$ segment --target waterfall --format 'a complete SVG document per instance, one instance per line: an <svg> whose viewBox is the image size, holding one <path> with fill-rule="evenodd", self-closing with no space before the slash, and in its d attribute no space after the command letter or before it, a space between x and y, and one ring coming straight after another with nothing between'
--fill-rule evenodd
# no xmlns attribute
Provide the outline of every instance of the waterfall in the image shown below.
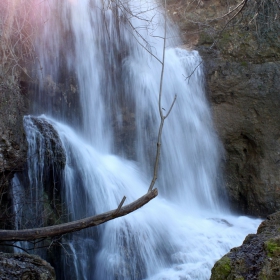
<svg viewBox="0 0 280 280"><path fill-rule="evenodd" d="M25 116L24 122L29 148L27 167L27 174L18 174L14 180L14 190L23 192L29 187L29 201L33 201L32 214L43 219L35 222L41 226L49 222L57 222L55 217L44 219L44 212L49 209L42 197L51 198L50 208L58 212L59 222L83 218L116 208L125 194L128 204L146 193L152 176L160 118L158 110L160 79L165 17L159 2L131 1L49 0L38 3L41 12L37 15L43 22L40 35L35 43L40 64L38 94L33 112L38 116ZM177 48L180 43L177 31L167 19L167 46L165 54L162 100L162 111L167 113L176 94L177 99L171 112L165 122L162 138L162 151L157 183L159 196L140 209L126 216L96 227L63 237L60 242L59 265L55 263L58 279L208 279L214 262L232 247L240 244L247 233L255 231L259 221L231 215L220 199L222 184L220 173L221 147L213 128L210 109L204 92L203 67L198 52ZM46 80L57 86L70 76L75 78L80 99L78 112L69 105L70 93L65 93L61 98L67 101L59 110L55 110L53 95L45 91ZM27 225L17 218L17 228Z"/></svg>
<svg viewBox="0 0 280 280"><path fill-rule="evenodd" d="M75 73L78 85L82 114L82 127L78 130L88 142L99 151L117 154L137 161L143 172L151 177L156 147L156 138L159 126L158 97L161 68L161 64L155 57L161 59L163 48L162 36L164 36L162 11L157 8L158 3L137 1L129 1L125 4L121 2L117 5L111 2L77 1L48 1L53 9L45 8L47 21L38 43L38 49L43 77L50 77L55 83L59 83L60 72ZM202 67L198 67L189 79L186 79L201 62L198 53L172 47L178 42L178 35L170 26L167 31L167 44L162 99L162 106L167 112L176 93L177 101L165 125L163 139L163 152L161 162L161 172L168 176L160 176L161 193L177 201L183 197L182 204L189 205L191 210L200 209L203 204L213 209L218 205L216 194L218 182L217 175L219 164L219 154L216 135L213 131L209 109L204 94ZM206 161L205 157L213 159Z"/></svg>

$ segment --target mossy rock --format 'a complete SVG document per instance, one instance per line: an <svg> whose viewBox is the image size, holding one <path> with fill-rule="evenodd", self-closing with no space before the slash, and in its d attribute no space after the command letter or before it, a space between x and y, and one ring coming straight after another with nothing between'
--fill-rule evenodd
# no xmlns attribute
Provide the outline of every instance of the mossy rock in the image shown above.
<svg viewBox="0 0 280 280"><path fill-rule="evenodd" d="M272 238L268 240L264 243L266 252L269 257L276 257L280 256L280 237L275 237L277 238Z"/></svg>
<svg viewBox="0 0 280 280"><path fill-rule="evenodd" d="M280 211L267 217L267 219L260 224L257 234L251 234L247 236L241 246L231 249L231 251L215 264L212 270L211 280L249 280L253 279L260 280L280 280L280 236L279 232L280 216Z"/></svg>
<svg viewBox="0 0 280 280"><path fill-rule="evenodd" d="M218 261L216 263L212 269L212 273L211 278L210 280L225 280L230 275L231 271L231 259L226 256L225 256Z"/></svg>

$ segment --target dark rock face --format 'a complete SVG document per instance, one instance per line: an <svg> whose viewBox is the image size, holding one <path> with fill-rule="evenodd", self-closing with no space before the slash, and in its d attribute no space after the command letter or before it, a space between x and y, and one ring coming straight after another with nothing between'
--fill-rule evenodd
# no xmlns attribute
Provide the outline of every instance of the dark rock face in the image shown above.
<svg viewBox="0 0 280 280"><path fill-rule="evenodd" d="M207 74L212 77L208 84L211 89L211 102L213 106L213 114L217 129L227 151L226 162L227 189L232 203L236 209L246 214L261 215L272 213L280 209L280 174L279 170L280 148L280 130L278 124L280 117L279 104L280 106L280 90L278 81L280 77L280 62L258 64L248 63L245 65L241 62L231 62L229 66L221 60L217 60L215 66Z"/></svg>
<svg viewBox="0 0 280 280"><path fill-rule="evenodd" d="M22 122L23 116L26 112L26 103L24 98L21 93L20 88L16 85L5 83L0 81L0 149L0 172L7 171L12 172L21 168L26 158L27 146Z"/></svg>
<svg viewBox="0 0 280 280"><path fill-rule="evenodd" d="M13 186L16 190L15 200L20 204L20 208L16 214L20 218L16 225L21 229L38 227L52 225L62 222L62 217L64 210L61 203L61 192L63 181L62 177L62 172L65 166L66 160L66 156L65 151L59 136L52 124L42 117L24 116L24 126L26 130L26 136L29 143L29 148L27 161L28 169L28 178L26 178L26 174L19 172L16 173L16 182L19 186ZM39 179L34 180L35 177ZM34 162L39 164L34 164Z"/></svg>
<svg viewBox="0 0 280 280"><path fill-rule="evenodd" d="M241 213L264 216L280 209L280 174L279 170L280 156L280 128L278 124L280 119L279 107L280 103L280 52L280 26L279 21L271 21L274 15L272 1L266 1L260 16L256 18L255 27L248 21L256 15L256 9L248 4L244 9L243 19L222 33L214 51L206 45L201 47L201 52L206 62L207 83L213 108L214 121L227 153L225 162L227 191L233 208ZM262 19L266 13L267 20Z"/></svg>
<svg viewBox="0 0 280 280"><path fill-rule="evenodd" d="M0 253L0 278L3 280L54 280L56 279L55 275L54 270L47 262L43 260L39 257L34 255L20 254L8 254Z"/></svg>
<svg viewBox="0 0 280 280"><path fill-rule="evenodd" d="M0 228L9 228L13 216L9 194L9 188L10 180L15 172L20 170L23 168L26 158L27 148L27 144L23 127L23 116L26 111L26 99L17 83L11 82L7 80L3 81L0 78L0 198Z"/></svg>
<svg viewBox="0 0 280 280"><path fill-rule="evenodd" d="M33 116L29 116L25 118L29 118L33 125L36 127L37 131L37 140L39 143L39 137L43 139L44 139L44 144L42 144L44 152L45 165L47 165L49 169L60 169L64 168L66 160L66 157L65 152L58 134L57 132L51 124L45 120L41 118L31 117ZM52 165L51 164L56 166L49 167L48 165Z"/></svg>
<svg viewBox="0 0 280 280"><path fill-rule="evenodd" d="M232 208L237 211L246 214L265 216L280 209L280 128L279 124L280 116L280 21L276 19L279 8L273 0L262 1L258 0L248 1L237 17L228 22L235 12L230 16L222 17L228 12L238 5L241 1L230 0L226 1L215 0L211 1L171 1L170 10L174 20L179 22L179 25L183 32L185 45L197 48L204 59L207 89L213 110L213 115L216 128L226 150L225 159L226 188Z"/></svg>
<svg viewBox="0 0 280 280"><path fill-rule="evenodd" d="M215 264L212 270L211 280L239 280L247 279L254 280L252 279L261 280L265 279L268 280L275 280L280 279L280 212L271 215L259 226L257 234L252 234L248 235L241 246L233 249Z"/></svg>

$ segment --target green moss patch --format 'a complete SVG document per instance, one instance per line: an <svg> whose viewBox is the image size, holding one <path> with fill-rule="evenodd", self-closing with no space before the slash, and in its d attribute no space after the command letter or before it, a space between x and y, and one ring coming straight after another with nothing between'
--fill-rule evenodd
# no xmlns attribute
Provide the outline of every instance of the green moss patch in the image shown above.
<svg viewBox="0 0 280 280"><path fill-rule="evenodd" d="M212 270L212 273L211 280L226 280L229 275L231 271L231 259L225 256L224 257L220 259L220 260L216 262Z"/></svg>
<svg viewBox="0 0 280 280"><path fill-rule="evenodd" d="M269 240L265 242L265 248L268 255L270 257L280 256L280 240L278 239L269 239Z"/></svg>

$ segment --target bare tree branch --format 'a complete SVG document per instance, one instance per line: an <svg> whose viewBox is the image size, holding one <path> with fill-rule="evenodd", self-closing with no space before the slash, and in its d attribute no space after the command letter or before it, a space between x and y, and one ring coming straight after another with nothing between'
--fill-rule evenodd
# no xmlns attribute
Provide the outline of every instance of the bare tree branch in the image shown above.
<svg viewBox="0 0 280 280"><path fill-rule="evenodd" d="M189 81L189 80L196 70L202 63L202 60L194 69L189 76L186 77L183 75L185 78L186 81L188 78L188 83Z"/></svg>
<svg viewBox="0 0 280 280"><path fill-rule="evenodd" d="M164 117L165 120L169 115L171 111L172 110L177 98L177 95L175 94L173 101L167 113Z"/></svg>
<svg viewBox="0 0 280 280"><path fill-rule="evenodd" d="M0 244L0 246L4 246L11 247L19 249L23 251L27 254L30 254L27 250L19 246L14 244L13 244L4 243Z"/></svg>
<svg viewBox="0 0 280 280"><path fill-rule="evenodd" d="M50 226L46 227L29 229L19 230L0 230L0 241L26 241L33 240L41 238L45 238L62 235L68 233L74 232L91 227L99 225L119 217L124 216L140 208L146 204L158 195L157 189L154 189L133 202L119 209L119 206L117 209L94 216L71 222L58 225Z"/></svg>
<svg viewBox="0 0 280 280"><path fill-rule="evenodd" d="M163 41L162 65L160 81L159 98L158 103L159 107L159 112L161 120L158 135L157 145L156 158L154 166L154 172L152 180L150 186L148 190L148 193L153 190L153 188L157 179L157 175L159 166L159 162L161 150L161 140L163 127L165 119L168 117L173 107L177 97L176 94L167 114L164 116L161 103L162 97L163 77L164 73L165 57L166 39L167 21L166 16L167 18L166 11L166 0L165 0L165 4L164 8L165 12L164 16L165 16L164 34Z"/></svg>

